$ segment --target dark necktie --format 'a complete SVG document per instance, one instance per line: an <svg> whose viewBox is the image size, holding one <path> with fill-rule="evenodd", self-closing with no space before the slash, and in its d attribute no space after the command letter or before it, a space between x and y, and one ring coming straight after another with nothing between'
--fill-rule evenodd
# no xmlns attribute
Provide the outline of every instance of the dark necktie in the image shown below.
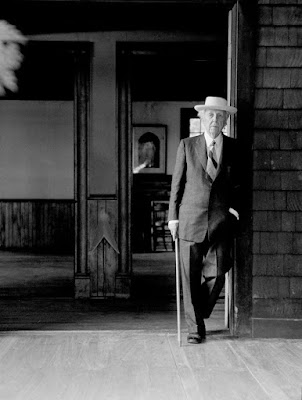
<svg viewBox="0 0 302 400"><path fill-rule="evenodd" d="M215 148L215 141L212 141L209 147L208 155L207 168L207 172L213 182L215 178L216 177L217 169L218 165L217 160Z"/></svg>

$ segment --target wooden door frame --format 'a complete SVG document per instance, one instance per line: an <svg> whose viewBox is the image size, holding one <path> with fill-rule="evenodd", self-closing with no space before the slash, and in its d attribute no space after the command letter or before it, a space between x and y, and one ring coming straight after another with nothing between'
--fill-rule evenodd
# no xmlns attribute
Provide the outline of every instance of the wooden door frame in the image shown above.
<svg viewBox="0 0 302 400"><path fill-rule="evenodd" d="M74 274L74 294L75 298L89 298L91 293L90 275L88 264L88 166L88 143L90 120L90 98L91 64L93 48L92 43L84 42L77 42L72 44L68 43L69 49L73 54L74 64L74 177L75 223L75 251Z"/></svg>
<svg viewBox="0 0 302 400"><path fill-rule="evenodd" d="M231 335L246 336L251 336L252 290L252 189L252 162L251 155L253 132L254 81L255 55L256 7L257 1L238 0L230 11L232 20L232 35L233 39L231 55L232 63L232 75L230 85L230 103L238 107L238 112L231 122L231 127L233 134L237 139L245 161L242 171L244 184L242 197L245 207L240 217L241 233L236 241L235 250L235 265L231 275L231 294L229 327ZM121 251L119 263L119 274L130 279L131 271L131 189L132 185L131 122L131 91L129 77L131 47L129 43L121 44L117 51L117 85L118 107L117 112L118 118L119 176L118 189L119 211L119 240Z"/></svg>
<svg viewBox="0 0 302 400"><path fill-rule="evenodd" d="M132 269L132 251L131 234L132 214L131 210L132 198L132 181L133 177L132 170L132 108L131 110L132 101L130 79L131 59L136 52L140 53L148 51L150 47L150 43L117 43L117 79L118 107L117 111L118 119L118 149L119 182L118 186L119 212L119 241L121 250L120 254L119 273L119 280L123 277L130 280ZM229 312L233 312L233 307L229 307ZM233 304L233 295L231 295L231 304ZM192 42L188 41L188 46L192 45ZM234 319L232 316L230 319L231 324ZM227 328L232 332L231 325ZM154 50L158 44L153 44ZM232 120L232 126L234 131L234 124ZM162 45L159 42L158 46Z"/></svg>
<svg viewBox="0 0 302 400"><path fill-rule="evenodd" d="M252 225L252 204L253 182L252 175L253 171L252 152L254 129L254 112L255 78L256 37L257 23L257 0L237 0L231 11L232 25L232 72L233 76L230 87L230 102L237 107L238 111L234 118L233 124L234 128L234 135L237 139L240 151L241 171L241 195L240 232L236 240L234 249L235 257L235 264L232 271L233 277L231 304L231 313L230 330L232 335L251 337L252 333L251 317L252 313L252 283L253 255L252 248L253 244Z"/></svg>
<svg viewBox="0 0 302 400"><path fill-rule="evenodd" d="M70 72L73 76L74 87L73 98L74 105L73 109L74 127L74 192L75 218L74 247L75 251L74 256L74 297L90 297L90 279L87 260L88 254L88 220L87 209L88 187L88 135L90 115L89 110L90 96L91 64L93 45L89 42L56 41L46 40L31 40L29 43L37 47L37 52L40 46L46 47L50 51L54 50L66 55L70 56Z"/></svg>

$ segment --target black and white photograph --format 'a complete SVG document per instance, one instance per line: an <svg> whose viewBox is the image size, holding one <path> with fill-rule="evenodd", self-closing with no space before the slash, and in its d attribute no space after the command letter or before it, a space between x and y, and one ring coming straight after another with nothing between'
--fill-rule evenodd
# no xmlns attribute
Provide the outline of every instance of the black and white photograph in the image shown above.
<svg viewBox="0 0 302 400"><path fill-rule="evenodd" d="M133 173L166 173L166 126L162 125L135 125L133 128Z"/></svg>
<svg viewBox="0 0 302 400"><path fill-rule="evenodd" d="M302 2L298 0L2 0L0 10L0 400L302 400Z"/></svg>

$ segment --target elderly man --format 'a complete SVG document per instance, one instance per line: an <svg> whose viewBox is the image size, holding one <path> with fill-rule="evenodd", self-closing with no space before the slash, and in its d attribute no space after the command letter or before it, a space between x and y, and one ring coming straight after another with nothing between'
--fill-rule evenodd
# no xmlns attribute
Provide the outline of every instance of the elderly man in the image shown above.
<svg viewBox="0 0 302 400"><path fill-rule="evenodd" d="M188 343L196 344L202 342L206 336L204 319L209 317L224 285L225 274L232 266L231 252L234 234L236 230L239 217L238 210L238 157L236 140L226 136L222 132L230 114L236 113L237 109L228 105L225 99L218 97L206 97L205 104L194 106L203 123L205 134L181 140L178 149L172 181L169 208L169 228L174 239L179 238L180 259L185 316L188 329Z"/></svg>

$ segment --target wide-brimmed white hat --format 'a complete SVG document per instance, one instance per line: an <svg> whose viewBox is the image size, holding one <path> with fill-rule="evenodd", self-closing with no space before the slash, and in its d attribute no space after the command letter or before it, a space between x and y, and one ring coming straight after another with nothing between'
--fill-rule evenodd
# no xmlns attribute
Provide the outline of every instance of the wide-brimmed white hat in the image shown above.
<svg viewBox="0 0 302 400"><path fill-rule="evenodd" d="M237 108L227 105L227 100L223 98L219 97L215 97L209 96L205 98L205 103L201 105L197 105L193 108L197 111L208 109L210 109L226 111L233 114L237 112Z"/></svg>

